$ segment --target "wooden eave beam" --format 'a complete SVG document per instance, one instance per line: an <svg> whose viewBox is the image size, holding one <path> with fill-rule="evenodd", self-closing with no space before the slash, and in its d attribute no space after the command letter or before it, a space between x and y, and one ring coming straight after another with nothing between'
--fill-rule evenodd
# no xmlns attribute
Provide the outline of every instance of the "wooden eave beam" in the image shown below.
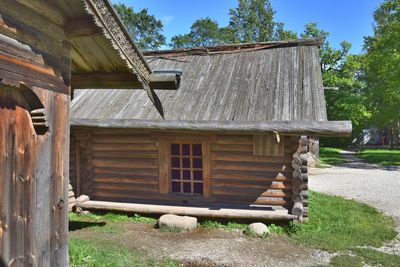
<svg viewBox="0 0 400 267"><path fill-rule="evenodd" d="M74 89L142 89L143 85L138 81L134 74L126 72L127 73L86 73L76 74L72 73L71 80L71 87Z"/></svg>
<svg viewBox="0 0 400 267"><path fill-rule="evenodd" d="M352 130L352 126L351 121L195 121L161 120L163 121L151 120L121 119L93 119L75 118L71 117L71 125L78 127L119 128L125 128L141 130L180 132L208 132L229 133L256 134L268 132L277 132L283 135L302 135L317 136L340 137L346 137L351 136Z"/></svg>
<svg viewBox="0 0 400 267"><path fill-rule="evenodd" d="M123 72L119 73L86 73L72 74L72 88L75 89L143 89L143 86L138 80L134 74L127 72ZM177 90L179 86L179 76L175 74L150 74L150 82L149 84L151 89L166 90Z"/></svg>

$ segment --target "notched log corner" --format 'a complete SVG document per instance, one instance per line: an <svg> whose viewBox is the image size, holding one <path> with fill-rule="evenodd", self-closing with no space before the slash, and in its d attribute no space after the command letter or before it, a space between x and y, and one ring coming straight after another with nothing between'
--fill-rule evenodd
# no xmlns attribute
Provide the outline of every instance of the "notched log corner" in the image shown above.
<svg viewBox="0 0 400 267"><path fill-rule="evenodd" d="M46 113L44 108L39 108L41 109L35 109L30 112L32 122L35 130L38 135L44 135L48 130L49 129L48 124Z"/></svg>

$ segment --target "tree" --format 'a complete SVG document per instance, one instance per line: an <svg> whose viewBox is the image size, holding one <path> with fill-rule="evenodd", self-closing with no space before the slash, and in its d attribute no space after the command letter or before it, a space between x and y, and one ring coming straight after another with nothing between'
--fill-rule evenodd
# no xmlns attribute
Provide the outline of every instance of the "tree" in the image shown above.
<svg viewBox="0 0 400 267"><path fill-rule="evenodd" d="M389 129L390 134L394 128L398 130L400 119L400 30L400 0L385 0L374 13L375 24L374 29L374 36L365 37L365 48L366 52L365 59L366 64L364 69L366 82L368 87L368 101L373 114L372 121L375 126Z"/></svg>
<svg viewBox="0 0 400 267"><path fill-rule="evenodd" d="M370 118L371 114L366 105L366 88L361 71L363 62L363 56L353 55L349 53L352 44L345 41L341 42L339 50L334 48L326 40L320 49L320 59L324 86L331 87L338 87L340 91L326 91L325 95L327 107L328 120L351 120L353 125L353 134L356 138L367 125ZM304 32L300 36L303 38L315 38L320 37L327 38L329 33L319 29L316 23L306 24ZM339 141L335 140L336 145Z"/></svg>
<svg viewBox="0 0 400 267"><path fill-rule="evenodd" d="M280 22L277 22L275 26L274 39L277 40L291 40L298 39L298 37L297 33L289 30L285 30L284 27L284 23Z"/></svg>
<svg viewBox="0 0 400 267"><path fill-rule="evenodd" d="M128 7L124 4L120 3L114 5L114 7L127 28L128 31L132 38L140 49L157 49L166 44L166 37L162 34L163 26L161 21L155 18L155 16L148 14L148 9L143 9L136 13L132 7Z"/></svg>
<svg viewBox="0 0 400 267"><path fill-rule="evenodd" d="M273 40L275 26L274 17L275 12L269 0L239 0L238 8L230 9L229 13L230 17L229 27L234 34L233 37L233 42L239 42L243 43L252 42L261 42Z"/></svg>
<svg viewBox="0 0 400 267"><path fill-rule="evenodd" d="M214 46L220 44L229 42L230 37L231 35L229 29L225 28L220 28L218 22L208 17L199 19L194 22L191 27L190 33L186 34L178 35L172 37L170 45L174 48L180 48L200 46Z"/></svg>

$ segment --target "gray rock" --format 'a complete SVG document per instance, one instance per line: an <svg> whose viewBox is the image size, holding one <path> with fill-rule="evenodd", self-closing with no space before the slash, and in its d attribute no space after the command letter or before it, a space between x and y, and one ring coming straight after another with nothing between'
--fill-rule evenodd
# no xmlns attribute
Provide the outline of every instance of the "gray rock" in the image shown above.
<svg viewBox="0 0 400 267"><path fill-rule="evenodd" d="M88 196L86 195L80 195L76 200L76 202L78 205L85 202L90 200Z"/></svg>
<svg viewBox="0 0 400 267"><path fill-rule="evenodd" d="M249 232L254 234L259 237L264 237L269 234L269 230L267 226L265 224L261 223L253 223L248 226L248 230Z"/></svg>
<svg viewBox="0 0 400 267"><path fill-rule="evenodd" d="M195 228L197 227L197 218L193 217L185 216L180 216L171 214L167 214L161 216L158 221L158 225L160 229L168 230L173 231L191 231Z"/></svg>

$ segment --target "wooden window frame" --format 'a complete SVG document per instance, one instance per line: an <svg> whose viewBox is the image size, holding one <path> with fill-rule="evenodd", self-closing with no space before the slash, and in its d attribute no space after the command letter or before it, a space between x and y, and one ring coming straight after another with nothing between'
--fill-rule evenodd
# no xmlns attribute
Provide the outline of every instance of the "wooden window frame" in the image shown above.
<svg viewBox="0 0 400 267"><path fill-rule="evenodd" d="M191 197L196 198L200 197L207 198L211 196L211 164L210 137L206 136L186 135L160 135L158 139L159 141L159 189L160 193L164 194L177 195L183 195L189 198ZM203 175L203 194L189 194L171 193L171 144L175 143L186 144L202 144L202 153Z"/></svg>

